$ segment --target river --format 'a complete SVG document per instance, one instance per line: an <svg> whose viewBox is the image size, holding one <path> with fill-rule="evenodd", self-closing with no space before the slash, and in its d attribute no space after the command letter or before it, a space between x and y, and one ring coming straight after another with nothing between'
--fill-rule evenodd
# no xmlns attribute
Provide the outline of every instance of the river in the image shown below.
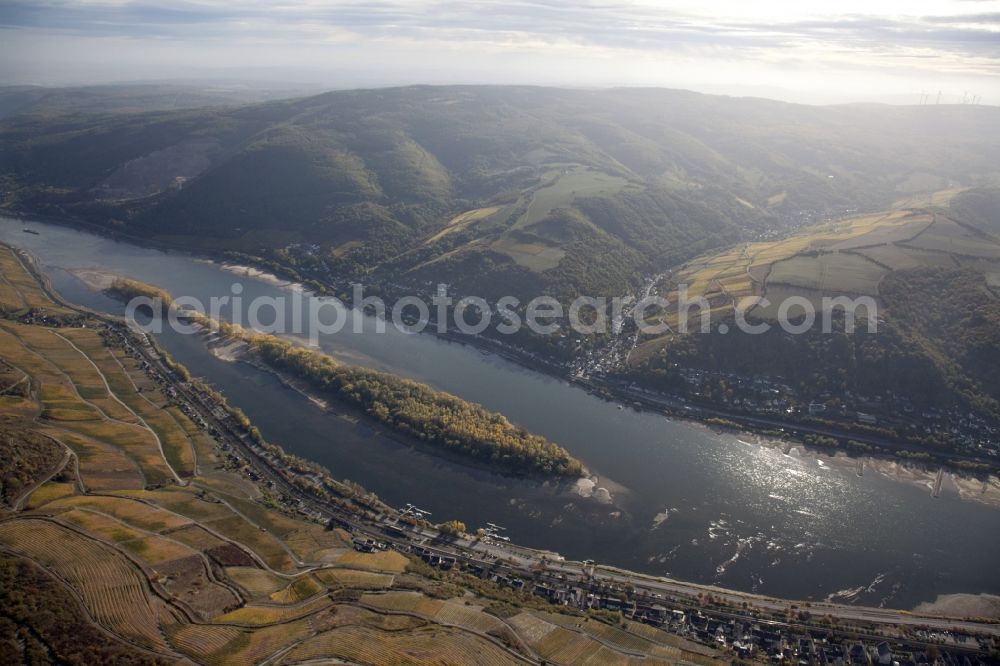
<svg viewBox="0 0 1000 666"><path fill-rule="evenodd" d="M375 334L373 318L363 316L364 333L353 333L350 326L321 340L322 348L341 359L397 372L505 414L509 419L564 446L597 476L596 485L608 489L611 502L582 496L572 484L511 479L450 461L384 436L366 425L324 411L268 374L212 355L201 337L166 330L158 336L164 348L248 414L269 440L328 467L335 477L355 480L394 506L409 502L432 512L432 520L461 519L471 528L493 522L505 526L513 542L658 575L789 598L822 599L906 608L947 593L1000 593L1000 509L961 498L951 482L936 499L925 485L878 473L870 467L859 477L855 461L759 445L748 436L716 433L700 425L617 407L574 386L471 347L388 328L385 334ZM209 297L231 295L233 282L241 283L244 304L256 297L288 297L291 287L269 277L246 274L186 254L155 250L56 225L33 221L26 224L40 233L24 234L25 222L0 217L0 239L33 252L64 298L96 308L121 314L122 305L86 287L70 270L90 268L120 273L208 303Z"/></svg>

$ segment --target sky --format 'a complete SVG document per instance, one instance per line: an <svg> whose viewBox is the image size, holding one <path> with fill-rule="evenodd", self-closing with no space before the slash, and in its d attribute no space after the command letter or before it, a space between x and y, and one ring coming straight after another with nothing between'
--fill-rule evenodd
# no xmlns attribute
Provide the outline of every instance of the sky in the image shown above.
<svg viewBox="0 0 1000 666"><path fill-rule="evenodd" d="M737 95L753 94L805 102L882 101L916 104L922 99L945 103L973 102L1000 104L1000 0L801 0L794 2L747 0L657 2L652 0L512 0L508 2L441 0L387 0L324 2L309 0L245 1L137 0L0 0L0 83L54 85L173 80L236 80L274 85L305 84L328 89L421 83L512 83L596 87L619 86L666 86Z"/></svg>

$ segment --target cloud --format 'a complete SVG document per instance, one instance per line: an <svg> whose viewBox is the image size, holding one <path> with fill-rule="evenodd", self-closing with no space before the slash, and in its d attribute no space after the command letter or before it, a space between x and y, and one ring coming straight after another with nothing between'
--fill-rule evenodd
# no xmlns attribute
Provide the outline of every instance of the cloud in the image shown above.
<svg viewBox="0 0 1000 666"><path fill-rule="evenodd" d="M492 34L571 39L596 45L658 48L681 42L770 47L788 40L819 39L832 41L880 41L889 35L949 44L999 42L1000 12L927 16L847 16L814 20L785 20L780 13L757 22L721 13L713 15L613 0L599 3L559 0L545 2L528 0L498 3L477 1L357 2L256 4L225 2L151 2L147 0L120 2L69 2L62 0L0 0L0 25L11 28L63 31L80 35L144 37L151 33L181 39L189 37L191 28L202 28L201 33L226 35L269 31L288 32L324 26L376 36L426 36L430 33Z"/></svg>
<svg viewBox="0 0 1000 666"><path fill-rule="evenodd" d="M1000 4L995 0L904 0L881 4L860 0L844 0L838 4L806 0L794 6L763 0L750 4L736 0L701 3L685 0L670 3L648 0L513 0L506 2L439 0L389 0L330 2L305 0L277 3L118 0L71 2L63 0L0 0L0 29L9 34L59 36L80 43L130 39L137 44L171 42L206 51L267 48L279 59L308 48L340 48L350 43L358 60L376 59L386 50L414 54L418 58L462 51L473 61L487 52L536 53L541 67L559 67L559 58L635 60L681 58L685 63L760 62L823 72L831 69L900 69L934 73L965 72L987 77L1000 76Z"/></svg>

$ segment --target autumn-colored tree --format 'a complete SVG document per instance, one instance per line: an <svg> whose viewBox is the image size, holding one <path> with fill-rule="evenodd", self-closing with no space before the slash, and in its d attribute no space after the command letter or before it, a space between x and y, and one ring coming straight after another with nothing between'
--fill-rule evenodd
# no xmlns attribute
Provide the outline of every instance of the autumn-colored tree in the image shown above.
<svg viewBox="0 0 1000 666"><path fill-rule="evenodd" d="M437 529L443 534L454 537L460 536L466 533L466 527L465 523L459 520L451 520L437 525Z"/></svg>

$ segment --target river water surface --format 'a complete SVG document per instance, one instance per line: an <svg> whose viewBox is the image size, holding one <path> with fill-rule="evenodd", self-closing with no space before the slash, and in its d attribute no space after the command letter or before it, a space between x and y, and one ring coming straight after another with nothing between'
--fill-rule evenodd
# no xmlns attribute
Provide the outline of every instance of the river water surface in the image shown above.
<svg viewBox="0 0 1000 666"><path fill-rule="evenodd" d="M505 526L512 541L653 574L784 597L843 601L907 608L945 593L1000 593L1000 510L963 498L947 483L940 497L932 498L927 487L890 478L868 469L859 477L856 463L755 444L749 436L715 433L699 425L619 408L576 387L467 346L394 330L376 335L372 318L363 317L364 334L351 333L351 326L322 340L322 348L344 360L391 370L499 411L515 422L564 446L596 475L596 486L609 490L610 503L583 496L572 485L510 479L456 463L396 441L363 424L324 411L271 376L241 363L222 361L209 351L202 337L166 331L158 337L165 349L245 411L269 440L328 467L335 477L355 480L394 506L410 502L433 513L432 520L461 519L472 529L489 521ZM55 225L0 218L0 239L33 252L57 289L69 300L119 314L123 306L86 287L69 270L89 268L117 272L208 303L209 297L231 295L233 282L242 284L244 304L258 296L289 296L290 287L275 280L248 275L184 254L154 250ZM28 225L40 235L23 233Z"/></svg>

